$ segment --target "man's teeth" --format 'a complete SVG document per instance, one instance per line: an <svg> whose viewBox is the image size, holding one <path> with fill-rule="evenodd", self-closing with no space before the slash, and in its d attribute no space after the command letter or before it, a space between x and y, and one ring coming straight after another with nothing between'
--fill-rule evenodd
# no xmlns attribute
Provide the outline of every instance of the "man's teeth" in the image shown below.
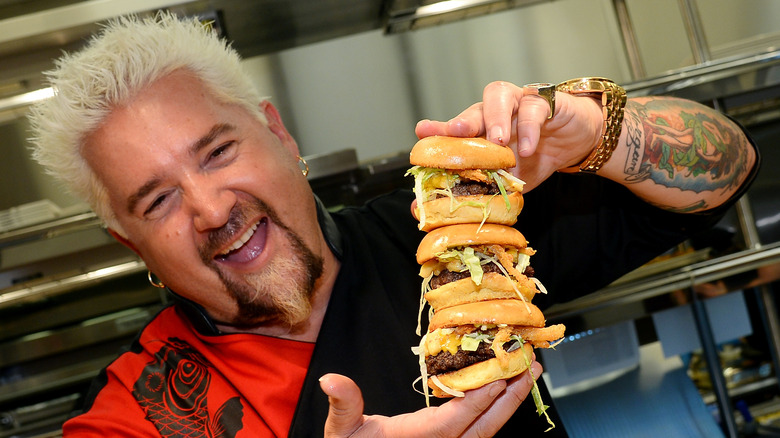
<svg viewBox="0 0 780 438"><path fill-rule="evenodd" d="M257 223L256 223L251 227L237 240L229 247L222 251L219 255L225 255L232 251L236 250L245 244L253 235L257 228Z"/></svg>

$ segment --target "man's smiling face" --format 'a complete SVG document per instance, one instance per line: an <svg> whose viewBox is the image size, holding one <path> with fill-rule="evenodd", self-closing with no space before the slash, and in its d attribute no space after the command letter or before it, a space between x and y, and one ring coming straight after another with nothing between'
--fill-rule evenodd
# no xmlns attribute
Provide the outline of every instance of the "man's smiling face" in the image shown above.
<svg viewBox="0 0 780 438"><path fill-rule="evenodd" d="M122 239L141 255L149 268L172 290L200 304L218 321L247 328L262 323L298 323L308 315L309 297L322 269L322 252L327 250L320 236L311 189L297 166L297 146L282 124L274 108L266 102L260 106L270 121L267 126L243 108L216 100L202 83L184 71L178 71L155 82L124 106L115 109L86 141L82 153L107 190L110 203L125 234Z"/></svg>

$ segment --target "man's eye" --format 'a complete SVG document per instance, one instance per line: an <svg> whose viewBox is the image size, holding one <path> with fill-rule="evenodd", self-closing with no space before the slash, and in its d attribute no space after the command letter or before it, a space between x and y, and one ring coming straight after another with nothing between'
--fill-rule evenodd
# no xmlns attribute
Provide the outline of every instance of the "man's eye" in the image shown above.
<svg viewBox="0 0 780 438"><path fill-rule="evenodd" d="M212 151L209 157L209 159L217 159L227 154L229 148L234 145L234 142L230 142L226 143L219 146Z"/></svg>
<svg viewBox="0 0 780 438"><path fill-rule="evenodd" d="M144 211L144 215L146 215L152 213L164 203L167 197L166 195L161 195L154 199L154 200L150 206Z"/></svg>

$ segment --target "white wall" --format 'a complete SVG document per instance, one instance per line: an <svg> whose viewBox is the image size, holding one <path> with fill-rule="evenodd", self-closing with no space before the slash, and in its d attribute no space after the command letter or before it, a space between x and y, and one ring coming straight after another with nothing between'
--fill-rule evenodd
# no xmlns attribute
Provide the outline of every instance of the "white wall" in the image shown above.
<svg viewBox="0 0 780 438"><path fill-rule="evenodd" d="M559 82L573 77L600 75L623 81L629 77L619 40L613 36L612 30L617 29L609 2L598 0L563 0L509 11L402 35L410 40L410 59L415 69L415 79L419 81L420 99L424 117L440 119L452 117L468 105L481 99L482 87L491 81L504 80L520 84L532 82Z"/></svg>
<svg viewBox="0 0 780 438"><path fill-rule="evenodd" d="M771 48L777 49L778 37L780 33L780 3L776 0L699 0L695 3L699 12L705 35L713 60L722 57ZM632 18L639 43L639 49L649 76L656 76L668 71L690 66L693 62L693 56L681 15L678 0L626 0L627 7Z"/></svg>
<svg viewBox="0 0 780 438"><path fill-rule="evenodd" d="M397 35L385 35L379 30L290 50L258 60L250 59L247 66L262 87L271 84L267 77L279 75L284 78L285 90L270 90L294 134L304 154L324 153L346 148L355 148L362 160L410 149L415 140L414 125L421 118L448 119L481 98L482 88L491 81L506 80L518 83L546 81L553 82L584 75L602 75L625 81L628 75L609 0L564 0L503 12L450 24Z"/></svg>

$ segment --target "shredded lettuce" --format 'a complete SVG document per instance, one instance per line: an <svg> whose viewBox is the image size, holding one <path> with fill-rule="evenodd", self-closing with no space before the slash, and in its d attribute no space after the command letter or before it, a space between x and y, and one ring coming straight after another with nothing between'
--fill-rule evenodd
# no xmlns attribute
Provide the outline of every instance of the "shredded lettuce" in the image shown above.
<svg viewBox="0 0 780 438"><path fill-rule="evenodd" d="M536 284L537 288L538 289L540 293L546 294L548 293L545 287L538 278L534 277L530 277L532 281Z"/></svg>
<svg viewBox="0 0 780 438"><path fill-rule="evenodd" d="M451 388L443 384L436 375L430 376L432 383L444 392L454 397L464 397L466 393Z"/></svg>
<svg viewBox="0 0 780 438"><path fill-rule="evenodd" d="M415 181L414 188L419 214L420 230L424 227L426 222L425 213L421 206L425 202L435 199L439 194L450 198L450 212L453 212L462 206L471 206L483 209L483 222L487 219L488 213L487 208L488 202L456 202L451 189L460 182L460 177L443 169L418 166L414 166L406 171L405 176L413 176ZM496 183L506 206L507 210L511 209L511 204L508 197L507 185L521 192L525 183L504 170L485 170L488 180Z"/></svg>
<svg viewBox="0 0 780 438"><path fill-rule="evenodd" d="M433 272L431 272L423 281L421 284L421 290L419 306L418 314L416 331L416 335L420 336L422 328L421 327L421 323L422 313L424 309L426 302L425 298L425 294L430 288L430 282L433 277Z"/></svg>
<svg viewBox="0 0 780 438"><path fill-rule="evenodd" d="M517 259L516 268L519 272L523 273L528 266L530 265L530 256L527 254L520 252L517 255Z"/></svg>
<svg viewBox="0 0 780 438"><path fill-rule="evenodd" d="M418 356L418 363L421 375L420 381L422 381L423 393L425 397L427 407L431 406L430 405L430 397L428 389L427 381L428 375L427 370L427 366L425 362L426 350L425 346L427 333L421 337L420 342L417 347L412 347L412 353Z"/></svg>
<svg viewBox="0 0 780 438"><path fill-rule="evenodd" d="M481 266L480 259L475 253L474 249L471 247L466 247L463 251L463 258L461 259L468 269L475 284L480 285L482 280L483 274L484 272Z"/></svg>
<svg viewBox="0 0 780 438"><path fill-rule="evenodd" d="M475 250L471 247L463 248L452 248L441 253L435 254L440 263L448 264L447 268L452 271L462 272L468 269L472 279L476 285L480 285L484 275L483 265L490 263L496 264L502 275L508 278L513 278L497 257L493 255L489 255ZM517 254L517 260L518 264L516 268L521 273L530 263L530 256L522 252ZM525 304L530 313L530 310L527 300L520 291L514 280L510 284L517 295ZM538 288L546 294L546 291L538 280L534 277L530 277L536 284ZM426 283L424 293L429 291L430 287Z"/></svg>
<svg viewBox="0 0 780 438"><path fill-rule="evenodd" d="M487 171L486 173L488 174L490 179L494 181L498 187L501 194L505 202L506 209L509 210L511 209L511 205L509 201L507 193L501 178L499 178L497 172L493 171Z"/></svg>
<svg viewBox="0 0 780 438"><path fill-rule="evenodd" d="M531 392L538 414L540 417L544 415L550 427L544 431L546 432L553 429L555 425L550 418L547 412L549 406L543 403L538 385L531 369L531 361L525 354L524 356L528 372L532 379L533 385ZM510 338L521 344L525 342L519 335L512 335Z"/></svg>
<svg viewBox="0 0 780 438"><path fill-rule="evenodd" d="M503 177L510 185L514 186L516 190L522 192L524 187L525 183L524 181L514 176L510 173L502 169L500 169L496 172Z"/></svg>
<svg viewBox="0 0 780 438"><path fill-rule="evenodd" d="M486 255L487 259L486 260L495 264L499 269L504 276L508 278L513 278L506 269L500 262L496 257L487 257ZM524 302L526 309L530 312L530 308L526 299L522 294L514 281L510 282L514 291L520 299Z"/></svg>
<svg viewBox="0 0 780 438"><path fill-rule="evenodd" d="M419 228L422 229L426 222L425 211L422 207L423 203L435 197L435 194L427 187L429 186L428 182L435 177L440 175L446 178L447 174L443 169L431 168L419 166L414 166L406 172L405 176L412 175L415 182L413 191L414 191L417 203L417 207L419 214Z"/></svg>
<svg viewBox="0 0 780 438"><path fill-rule="evenodd" d="M461 340L461 349L465 351L476 351L481 341L478 339L471 337L464 336Z"/></svg>
<svg viewBox="0 0 780 438"><path fill-rule="evenodd" d="M455 261L459 261L462 266L460 271L468 270L472 279L477 285L481 284L482 279L484 272L481 265L485 262L482 261L483 254L475 252L472 247L466 247L462 249L450 249L447 251L437 254L436 255L439 260L444 263Z"/></svg>
<svg viewBox="0 0 780 438"><path fill-rule="evenodd" d="M467 351L475 351L478 349L480 342L492 343L493 336L480 332L473 332L463 335L461 339L461 349Z"/></svg>

